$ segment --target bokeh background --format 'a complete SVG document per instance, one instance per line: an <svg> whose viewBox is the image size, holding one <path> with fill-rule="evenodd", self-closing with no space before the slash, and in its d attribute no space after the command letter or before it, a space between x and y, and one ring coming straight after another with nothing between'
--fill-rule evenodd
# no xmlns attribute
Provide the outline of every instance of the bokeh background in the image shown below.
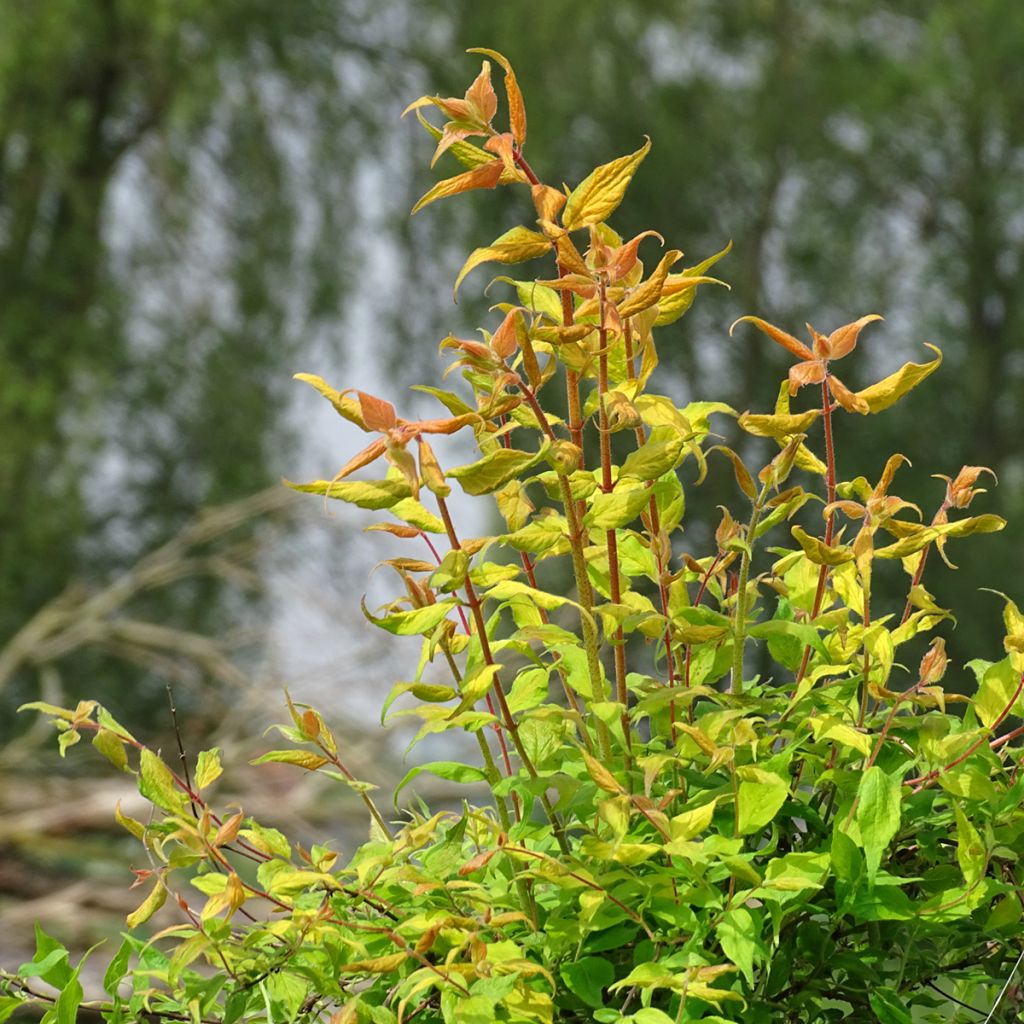
<svg viewBox="0 0 1024 1024"><path fill-rule="evenodd" d="M1011 528L966 546L958 573L933 566L927 584L959 617L949 645L956 661L1001 655L1000 602L984 586L1024 599L1024 441L1024 286L1024 6L1017 0L592 0L584 5L563 0L217 0L0 0L0 966L15 966L37 916L83 945L112 930L132 900L126 863L139 854L109 829L114 799L132 794L89 750L59 762L49 734L13 711L23 701L98 698L166 753L175 743L165 686L171 682L186 749L219 743L236 764L223 795L286 827L357 834L355 805L308 780L243 768L281 705L283 688L320 706L345 735L351 758L385 784L402 773L402 744L373 726L379 700L415 656L414 642L384 644L363 621L353 596L387 584L367 575L384 550L351 513L291 499L277 481L332 476L356 440L313 393L289 379L298 370L397 398L403 412L420 410L423 398L403 388L438 373L437 341L486 317L485 273L473 274L455 307L449 285L467 252L533 216L517 190L482 193L408 217L408 209L432 182L429 139L401 109L422 93L461 94L479 66L466 46L501 49L515 65L530 115L528 157L545 179L575 183L596 164L655 141L616 223L624 234L655 226L696 262L733 240L734 250L715 270L732 288L703 291L689 316L661 333L664 387L681 398L697 395L764 412L771 404L786 356L748 331L729 339L732 319L752 311L797 333L806 319L825 331L869 312L881 312L843 378L860 387L938 343L946 362L925 388L882 416L837 424L840 474L876 476L892 450L911 456L897 488L931 515L943 492L931 475L983 463L1000 477L975 508L1005 515ZM701 511L736 495L709 489L695 505L691 536L702 537Z"/></svg>

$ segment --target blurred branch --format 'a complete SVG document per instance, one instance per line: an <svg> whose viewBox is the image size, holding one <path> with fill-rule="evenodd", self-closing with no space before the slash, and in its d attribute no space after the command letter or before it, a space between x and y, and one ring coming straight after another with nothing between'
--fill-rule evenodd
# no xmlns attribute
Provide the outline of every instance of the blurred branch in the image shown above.
<svg viewBox="0 0 1024 1024"><path fill-rule="evenodd" d="M72 582L58 597L44 606L0 648L0 694L25 667L36 671L46 700L60 694L60 681L55 665L60 660L85 647L100 649L174 680L197 669L221 681L238 687L247 680L227 655L223 641L198 633L134 617L129 610L130 603L142 594L197 576L213 576L235 586L252 588L260 579L246 564L259 547L251 542L237 543L210 553L200 549L242 526L285 509L293 502L293 494L277 485L235 502L202 512L171 539L99 589L90 591L81 581ZM15 747L36 739L31 732L6 750L4 760L8 759Z"/></svg>

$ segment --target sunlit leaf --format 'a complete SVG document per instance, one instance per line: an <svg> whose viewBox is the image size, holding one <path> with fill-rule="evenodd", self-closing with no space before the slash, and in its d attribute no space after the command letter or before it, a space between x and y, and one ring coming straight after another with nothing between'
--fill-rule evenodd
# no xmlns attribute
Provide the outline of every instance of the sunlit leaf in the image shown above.
<svg viewBox="0 0 1024 1024"><path fill-rule="evenodd" d="M633 153L600 166L584 179L570 194L562 214L562 223L567 230L572 231L587 225L606 221L623 199L625 192L637 169L650 150L651 144L649 138L640 149Z"/></svg>

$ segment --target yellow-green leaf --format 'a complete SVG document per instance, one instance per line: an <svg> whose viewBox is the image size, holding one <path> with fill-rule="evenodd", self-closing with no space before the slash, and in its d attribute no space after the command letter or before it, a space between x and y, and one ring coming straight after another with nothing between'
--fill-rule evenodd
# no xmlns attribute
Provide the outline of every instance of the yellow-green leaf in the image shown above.
<svg viewBox="0 0 1024 1024"><path fill-rule="evenodd" d="M496 262L504 264L516 264L545 254L552 248L552 244L544 234L523 227L517 226L504 233L488 246L475 249L470 255L457 276L454 287L456 294L465 277L476 267L486 262Z"/></svg>
<svg viewBox="0 0 1024 1024"><path fill-rule="evenodd" d="M796 434L804 434L821 414L821 410L813 409L800 414L780 414L768 415L744 413L738 418L738 425L744 430L752 435L783 440Z"/></svg>
<svg viewBox="0 0 1024 1024"><path fill-rule="evenodd" d="M633 521L649 503L650 493L646 487L641 486L631 490L620 487L611 492L598 492L594 495L589 509L584 518L585 525L597 529L610 530L619 528Z"/></svg>
<svg viewBox="0 0 1024 1024"><path fill-rule="evenodd" d="M819 539L808 535L800 526L794 526L791 531L793 536L801 546L808 558L817 565L837 566L852 561L854 557L853 551L846 547L829 546Z"/></svg>
<svg viewBox="0 0 1024 1024"><path fill-rule="evenodd" d="M856 397L867 402L869 412L876 413L888 408L939 368L942 362L942 353L935 345L925 344L936 353L936 358L927 364L907 363L894 373L873 385L856 393Z"/></svg>
<svg viewBox="0 0 1024 1024"><path fill-rule="evenodd" d="M222 769L220 757L220 748L213 748L209 750L201 751L198 756L194 779L196 789L201 790L217 779L222 773Z"/></svg>
<svg viewBox="0 0 1024 1024"><path fill-rule="evenodd" d="M127 915L126 922L130 929L134 928L148 920L155 912L161 908L166 900L167 892L162 880L158 880L141 905L134 911Z"/></svg>
<svg viewBox="0 0 1024 1024"><path fill-rule="evenodd" d="M650 150L651 144L648 138L640 149L631 154L612 161L597 168L574 189L567 200L562 216L562 223L567 230L572 231L588 225L605 221L619 205L631 180L640 164Z"/></svg>
<svg viewBox="0 0 1024 1024"><path fill-rule="evenodd" d="M292 378L312 385L329 402L342 417L358 426L364 431L368 430L363 418L359 401L340 392L329 385L320 377L312 374L298 373Z"/></svg>
<svg viewBox="0 0 1024 1024"><path fill-rule="evenodd" d="M402 500L411 496L412 492L408 482L403 476L373 481L334 481L318 480L299 484L285 479L284 483L291 489L304 493L312 493L347 502L361 508L374 510L390 508Z"/></svg>
<svg viewBox="0 0 1024 1024"><path fill-rule="evenodd" d="M265 763L282 763L294 765L310 771L315 771L324 765L328 763L328 759L320 754L316 754L310 751L292 749L271 751L249 762L253 765L257 765Z"/></svg>
<svg viewBox="0 0 1024 1024"><path fill-rule="evenodd" d="M434 604L406 611L398 611L379 617L374 616L363 606L364 615L376 625L395 635L424 635L430 633L458 603L454 600L446 600Z"/></svg>
<svg viewBox="0 0 1024 1024"><path fill-rule="evenodd" d="M158 807L170 813L179 812L184 805L184 795L177 787L173 774L160 758L148 748L144 748L141 753L138 786L140 793Z"/></svg>
<svg viewBox="0 0 1024 1024"><path fill-rule="evenodd" d="M477 496L493 492L535 465L544 458L548 447L547 442L538 452L533 453L512 449L500 448L473 463L455 467L447 471L447 475L458 480L464 491L470 495Z"/></svg>

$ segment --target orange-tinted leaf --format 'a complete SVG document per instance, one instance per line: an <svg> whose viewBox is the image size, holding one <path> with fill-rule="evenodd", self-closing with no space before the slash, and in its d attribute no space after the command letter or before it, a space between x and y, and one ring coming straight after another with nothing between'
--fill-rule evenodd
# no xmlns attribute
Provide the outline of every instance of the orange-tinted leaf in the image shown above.
<svg viewBox="0 0 1024 1024"><path fill-rule="evenodd" d="M495 60L502 68L505 75L504 84L508 102L511 132L517 144L521 147L525 142L527 125L525 107L515 74L508 60L501 54L494 50L483 48L472 48L468 52L481 54Z"/></svg>
<svg viewBox="0 0 1024 1024"><path fill-rule="evenodd" d="M832 359L840 359L853 350L860 332L868 323L884 319L881 315L871 314L860 318L855 322L842 326L830 334L826 340L827 358Z"/></svg>
<svg viewBox="0 0 1024 1024"><path fill-rule="evenodd" d="M484 145L485 150L493 153L502 159L506 174L515 176L519 174L515 161L514 141L510 133L502 133L490 137Z"/></svg>
<svg viewBox="0 0 1024 1024"><path fill-rule="evenodd" d="M655 270L647 280L643 282L629 294L628 298L617 306L618 313L621 318L625 318L635 315L656 304L660 300L662 292L669 270L683 255L680 250L671 250L663 256Z"/></svg>
<svg viewBox="0 0 1024 1024"><path fill-rule="evenodd" d="M521 316L521 311L514 307L509 310L498 329L494 333L491 338L491 348L497 357L503 361L509 358L517 349L517 339L516 322Z"/></svg>
<svg viewBox="0 0 1024 1024"><path fill-rule="evenodd" d="M563 192L546 185L539 184L532 186L531 192L533 200L539 219L551 222L564 206L567 198Z"/></svg>
<svg viewBox="0 0 1024 1024"><path fill-rule="evenodd" d="M499 158L451 178L440 181L423 196L415 205L412 210L413 215L434 201L474 189L495 188L504 170L504 164Z"/></svg>
<svg viewBox="0 0 1024 1024"><path fill-rule="evenodd" d="M859 395L850 391L835 375L829 375L828 380L829 389L838 403L849 412L854 412L866 415L870 410L868 403Z"/></svg>
<svg viewBox="0 0 1024 1024"><path fill-rule="evenodd" d="M218 830L212 842L212 844L215 848L233 842L238 834L244 819L244 812L238 811L223 823Z"/></svg>
<svg viewBox="0 0 1024 1024"><path fill-rule="evenodd" d="M480 73L465 94L465 100L471 107L475 115L486 124L490 124L497 110L497 98L491 82L491 64L487 61L483 61Z"/></svg>
<svg viewBox="0 0 1024 1024"><path fill-rule="evenodd" d="M825 379L825 367L823 361L816 359L812 359L792 365L788 373L790 394L795 394L800 387L811 384L819 384Z"/></svg>
<svg viewBox="0 0 1024 1024"><path fill-rule="evenodd" d="M391 403L364 392L358 391L357 393L363 419L369 429L384 432L393 428L398 424L395 409Z"/></svg>
<svg viewBox="0 0 1024 1024"><path fill-rule="evenodd" d="M384 438L379 438L350 459L334 477L331 483L336 483L361 468L371 463L384 454L387 446Z"/></svg>
<svg viewBox="0 0 1024 1024"><path fill-rule="evenodd" d="M745 316L736 320L731 326L729 332L731 337L736 324L743 322L751 323L777 343L799 359L810 361L816 360L814 354L810 348L788 333L760 318L755 316Z"/></svg>

